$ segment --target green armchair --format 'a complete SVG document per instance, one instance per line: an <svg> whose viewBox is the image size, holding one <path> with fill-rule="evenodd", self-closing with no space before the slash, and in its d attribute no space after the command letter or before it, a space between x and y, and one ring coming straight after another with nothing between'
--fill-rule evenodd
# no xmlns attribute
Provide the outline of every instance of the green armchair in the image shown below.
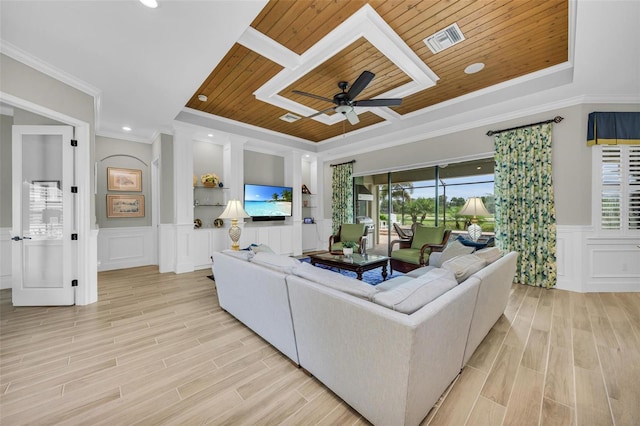
<svg viewBox="0 0 640 426"><path fill-rule="evenodd" d="M452 230L447 230L442 227L428 227L418 225L415 229L411 240L396 240L392 241L389 247L390 266L391 274L395 270L405 273L417 268L428 265L429 254L432 252L442 251L446 245ZM398 248L394 249L397 244Z"/></svg>
<svg viewBox="0 0 640 426"><path fill-rule="evenodd" d="M365 224L342 224L339 228L337 234L330 236L329 243L329 252L337 254L341 254L342 252L344 242L348 241L352 241L358 244L360 252L362 252L366 245L366 240L367 230Z"/></svg>

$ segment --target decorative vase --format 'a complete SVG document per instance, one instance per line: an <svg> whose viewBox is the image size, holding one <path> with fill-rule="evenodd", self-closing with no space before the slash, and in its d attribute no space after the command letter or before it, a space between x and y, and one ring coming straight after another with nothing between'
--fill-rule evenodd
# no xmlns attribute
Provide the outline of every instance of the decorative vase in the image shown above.
<svg viewBox="0 0 640 426"><path fill-rule="evenodd" d="M343 255L347 257L351 257L353 253L353 248L343 248Z"/></svg>
<svg viewBox="0 0 640 426"><path fill-rule="evenodd" d="M217 186L214 182L205 182L204 181L203 186L209 188L213 188Z"/></svg>

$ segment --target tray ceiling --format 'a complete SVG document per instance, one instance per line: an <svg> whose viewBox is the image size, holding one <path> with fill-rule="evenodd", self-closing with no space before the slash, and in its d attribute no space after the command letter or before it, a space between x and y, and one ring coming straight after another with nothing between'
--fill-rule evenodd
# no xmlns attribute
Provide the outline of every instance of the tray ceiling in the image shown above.
<svg viewBox="0 0 640 426"><path fill-rule="evenodd" d="M563 63L568 61L568 2L564 0L548 0L543 2L511 1L383 1L271 0L192 96L185 106L202 112L314 142L319 142L360 129L397 121L443 102ZM291 93L294 89L328 98L339 92L338 81L353 83L364 70L372 71L376 77L356 99L402 97L402 105L395 107L356 108L360 122L353 126L340 114L327 113L289 123L279 118L288 113L303 117L331 107L331 103ZM456 22L466 39L435 55L422 40ZM476 74L465 74L464 69L477 61L485 64L484 69ZM207 101L199 101L198 95L207 95Z"/></svg>

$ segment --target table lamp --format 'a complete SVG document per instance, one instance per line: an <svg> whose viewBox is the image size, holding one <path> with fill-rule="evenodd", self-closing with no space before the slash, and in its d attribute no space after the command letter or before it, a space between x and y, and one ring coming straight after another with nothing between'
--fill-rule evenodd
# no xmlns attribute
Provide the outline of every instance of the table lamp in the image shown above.
<svg viewBox="0 0 640 426"><path fill-rule="evenodd" d="M229 230L229 235L232 241L232 250L239 250L239 246L238 242L240 238L241 234L241 229L238 225L238 218L245 218L250 217L245 211L242 206L241 201L237 200L230 200L227 205L225 209L219 217L221 219L231 219L231 226Z"/></svg>
<svg viewBox="0 0 640 426"><path fill-rule="evenodd" d="M458 213L458 215L463 216L473 216L471 224L468 228L468 233L471 240L475 242L479 239L482 233L482 229L477 223L477 216L489 216L490 214L486 209L480 197L470 197L466 202L462 208Z"/></svg>

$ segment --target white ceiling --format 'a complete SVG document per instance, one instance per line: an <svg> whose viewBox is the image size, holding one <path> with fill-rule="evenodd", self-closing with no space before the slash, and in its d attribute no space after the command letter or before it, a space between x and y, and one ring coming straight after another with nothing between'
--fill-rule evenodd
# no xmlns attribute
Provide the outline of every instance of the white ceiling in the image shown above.
<svg viewBox="0 0 640 426"><path fill-rule="evenodd" d="M333 154L347 150L371 149L373 145L414 141L430 136L525 116L529 114L581 102L611 102L640 103L640 1L581 0L570 4L572 12L570 54L572 62L424 110L394 125L371 132L354 132L345 137L314 144L185 109L186 102L265 5L265 0L221 1L174 1L160 0L158 9L148 9L135 0L113 1L1 1L0 51L98 96L97 134L150 143L159 132L171 132L174 119L239 135L254 141L268 141L272 144ZM133 129L129 134L121 131L125 124Z"/></svg>

